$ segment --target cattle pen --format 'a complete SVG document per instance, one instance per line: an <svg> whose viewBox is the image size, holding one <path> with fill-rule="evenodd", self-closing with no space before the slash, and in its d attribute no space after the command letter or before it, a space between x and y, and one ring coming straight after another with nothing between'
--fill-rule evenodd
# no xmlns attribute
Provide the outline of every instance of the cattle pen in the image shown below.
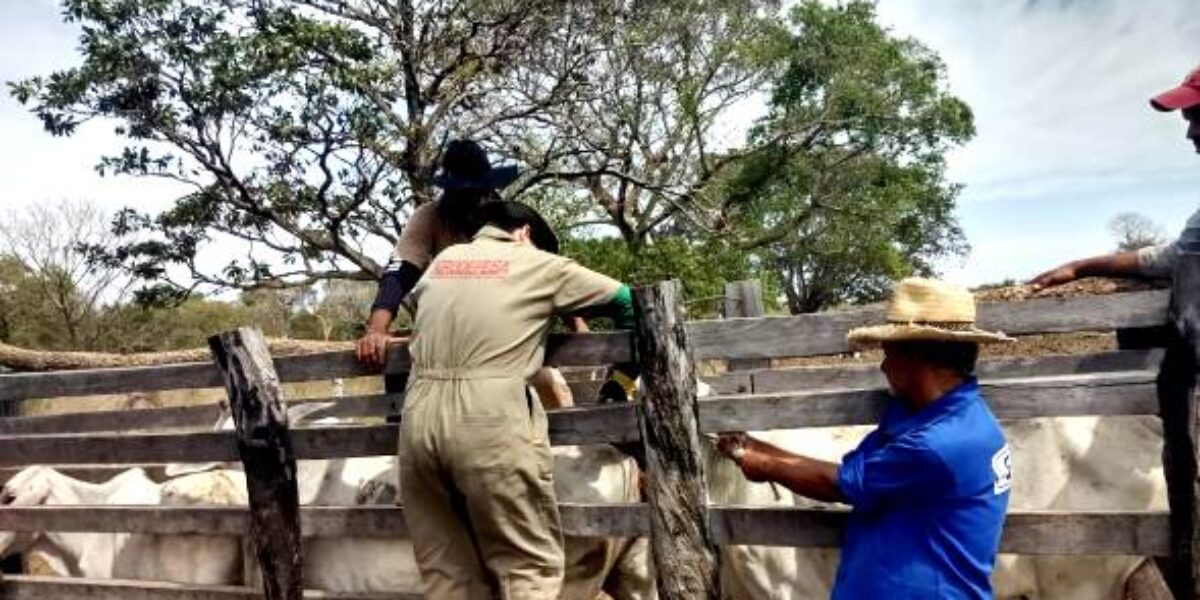
<svg viewBox="0 0 1200 600"><path fill-rule="evenodd" d="M0 401L16 403L39 398L226 387L238 431L202 431L216 413L214 405L0 418L0 467L11 471L26 465L129 465L217 461L243 462L250 490L250 507L0 507L0 531L123 532L243 536L252 531L266 589L7 574L0 583L0 598L110 599L341 598L419 598L417 594L354 594L301 591L299 558L302 536L404 536L405 526L402 507L297 508L295 482L287 475L295 460L384 455L396 452L398 429L395 423L289 428L279 383L372 375L348 351L271 358L256 331L243 329L213 337L214 363L0 375ZM883 318L878 308L786 317L764 317L685 322L678 285L668 282L638 289L638 331L552 336L546 363L561 366L597 366L636 359L643 365L643 385L638 404L587 406L549 413L550 442L558 446L640 441L646 450L647 502L639 504L561 504L565 533L585 537L650 536L660 596L672 600L717 597L716 545L838 547L846 513L838 510L708 505L699 445L707 432L874 424L886 402L875 366L851 365L772 370L763 360L847 353L847 330ZM993 412L1001 419L1072 416L1161 415L1171 512L1010 512L1006 522L1001 552L1040 555L1129 555L1169 557L1171 583L1177 597L1199 598L1200 533L1198 529L1195 379L1200 318L1200 256L1180 259L1172 290L980 304L979 326L1016 335L1117 330L1123 349L1085 355L994 358L980 361L979 374ZM402 394L340 397L326 415L382 418L399 412ZM718 395L697 399L694 360L735 360L753 366L709 379ZM407 350L397 345L389 354L385 373L407 372ZM193 428L182 432L152 431L161 428Z"/></svg>

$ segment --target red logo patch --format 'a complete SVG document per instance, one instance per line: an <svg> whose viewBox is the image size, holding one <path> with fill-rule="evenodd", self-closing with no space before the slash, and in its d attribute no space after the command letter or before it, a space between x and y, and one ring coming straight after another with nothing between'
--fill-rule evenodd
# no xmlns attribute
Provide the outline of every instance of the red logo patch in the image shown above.
<svg viewBox="0 0 1200 600"><path fill-rule="evenodd" d="M440 260L434 266L433 277L439 278L497 279L507 277L509 270L509 261L505 260Z"/></svg>

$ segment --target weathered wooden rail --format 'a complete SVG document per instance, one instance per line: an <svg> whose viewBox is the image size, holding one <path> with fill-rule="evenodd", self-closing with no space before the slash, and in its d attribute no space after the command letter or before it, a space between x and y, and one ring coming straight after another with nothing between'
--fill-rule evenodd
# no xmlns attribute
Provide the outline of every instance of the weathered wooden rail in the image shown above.
<svg viewBox="0 0 1200 600"><path fill-rule="evenodd" d="M651 494L675 494L697 474L687 463L699 433L875 423L883 404L882 379L875 365L734 371L711 380L718 396L697 400L686 387L687 370L672 370L666 361L658 373L645 378L650 411L629 405L585 407L550 413L551 442L557 445L640 441L660 457L650 462ZM202 431L215 421L219 407L209 406L0 418L0 466L10 472L26 464L72 465L101 477L118 469L116 465L248 460L235 432ZM739 544L827 547L838 545L846 513L826 510L696 505L695 492L684 492L690 499L681 507L658 503L622 505L561 505L565 532L579 536L663 535L655 520L698 519L695 538L673 542L672 552L693 552L702 577L673 568L658 570L664 598L688 597L698 589L709 596L715 575L704 569L712 545ZM995 414L1004 419L1082 415L1158 415L1166 394L1158 370L1165 351L1145 348L1078 356L1023 357L983 360L978 371ZM1174 557L1176 591L1195 585L1197 536L1186 489L1176 485L1171 506L1189 506L1187 515L1149 512L1015 513L1007 521L1001 550L1025 554L1124 554ZM652 311L643 306L643 327L684 327L675 347L647 348L645 338L665 331L643 331L640 359L691 357L744 361L743 365L765 366L766 359L847 352L846 331L882 317L878 309L790 317L744 318L683 323L671 310L671 292L660 295ZM0 507L0 531L117 531L176 534L183 533L244 534L252 525L251 510L225 507L180 508L176 507ZM1015 335L1156 328L1172 322L1169 292L1143 292L1108 296L982 305L979 324ZM211 363L142 368L0 375L0 400L18 403L38 398L219 387L227 382ZM260 594L248 589L9 576L0 585L0 598L244 598ZM397 428L380 420L378 424L284 429L295 460L393 454ZM406 534L402 508L371 508L300 508L294 522L297 536L389 536ZM633 358L630 335L617 333L554 337L546 362L562 366L596 366ZM348 351L273 359L274 378L289 382L369 375ZM296 400L333 403L320 414L344 417L382 417L397 413L404 399L398 394ZM1172 374L1184 386L1182 419L1194 419L1193 372ZM1189 456L1194 474L1194 445L1167 430L1174 457ZM409 366L404 348L393 348L385 372L402 374ZM306 592L304 598L402 598L406 595L352 596ZM1170 354L1189 346L1178 337L1160 340ZM293 573L287 586L270 597L299 597ZM1175 306L1191 303L1189 291L1175 291ZM277 549L259 554L267 564L279 560ZM232 394L235 410L247 400ZM1189 466L1177 458L1175 470Z"/></svg>

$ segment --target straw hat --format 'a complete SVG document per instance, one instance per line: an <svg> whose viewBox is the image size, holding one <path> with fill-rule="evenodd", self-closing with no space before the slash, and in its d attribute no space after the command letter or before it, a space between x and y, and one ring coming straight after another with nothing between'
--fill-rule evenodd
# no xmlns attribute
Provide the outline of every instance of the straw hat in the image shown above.
<svg viewBox="0 0 1200 600"><path fill-rule="evenodd" d="M907 278L897 283L887 311L887 324L853 329L848 333L848 341L855 345L871 345L891 341L935 341L989 343L1012 342L1016 340L1000 332L989 332L975 327L976 309L973 295L964 288L937 280L922 278Z"/></svg>

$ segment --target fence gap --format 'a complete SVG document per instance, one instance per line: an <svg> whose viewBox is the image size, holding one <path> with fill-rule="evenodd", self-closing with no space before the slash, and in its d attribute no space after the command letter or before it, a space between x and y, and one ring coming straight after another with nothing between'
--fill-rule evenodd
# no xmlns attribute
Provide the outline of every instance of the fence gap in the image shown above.
<svg viewBox="0 0 1200 600"><path fill-rule="evenodd" d="M707 482L700 443L694 362L688 344L679 282L671 281L640 287L635 293L635 304L638 314L637 351L643 368L639 423L646 454L647 493L651 511L651 543L659 596L665 600L717 599L719 594L716 546L709 526L707 504Z"/></svg>
<svg viewBox="0 0 1200 600"><path fill-rule="evenodd" d="M1200 598L1197 575L1200 565L1200 533L1197 529L1197 415L1195 394L1197 355L1200 350L1200 254L1180 253L1175 267L1169 314L1171 325L1165 354L1157 382L1161 418L1163 422L1164 442L1163 460L1170 505L1171 555L1170 584L1176 598Z"/></svg>
<svg viewBox="0 0 1200 600"><path fill-rule="evenodd" d="M236 427L237 443L245 470L250 506L250 536L262 575L265 599L270 600L301 600L303 589L300 525L296 462L288 431L288 420L281 387L266 341L257 328L241 328L208 338L209 346L223 377Z"/></svg>

